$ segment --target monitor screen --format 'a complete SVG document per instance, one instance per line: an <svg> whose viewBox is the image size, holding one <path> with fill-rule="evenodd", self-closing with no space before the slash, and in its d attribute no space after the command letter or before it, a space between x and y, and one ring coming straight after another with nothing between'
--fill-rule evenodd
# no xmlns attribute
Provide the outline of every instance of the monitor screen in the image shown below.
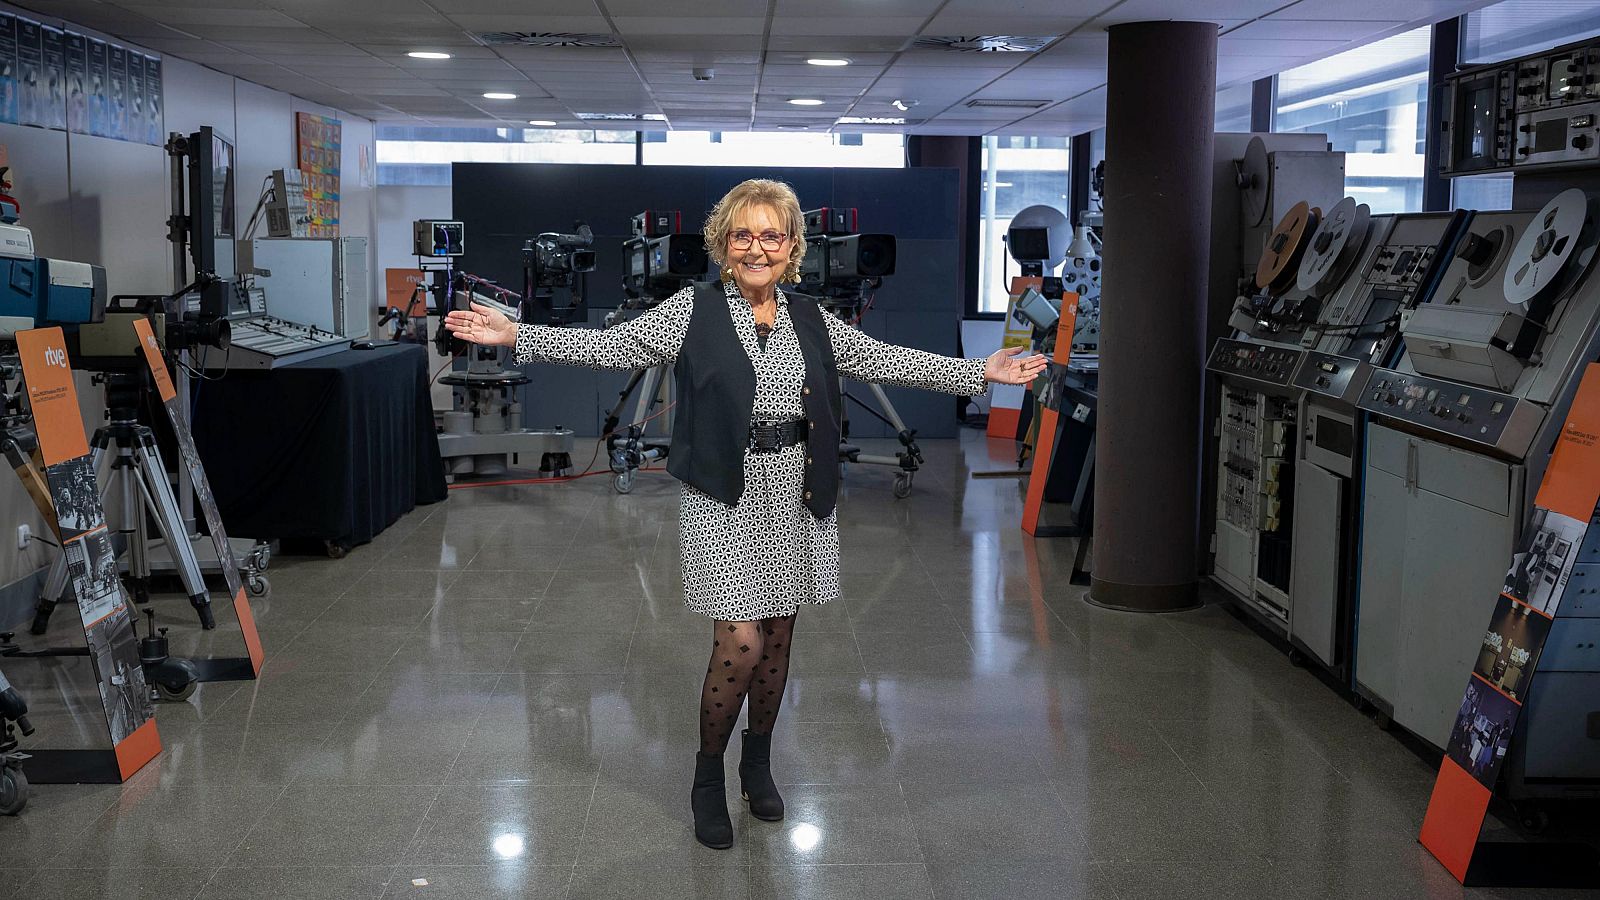
<svg viewBox="0 0 1600 900"><path fill-rule="evenodd" d="M1049 229L1043 228L1018 227L1010 229L1007 238L1010 255L1017 260L1040 261L1049 259Z"/></svg>

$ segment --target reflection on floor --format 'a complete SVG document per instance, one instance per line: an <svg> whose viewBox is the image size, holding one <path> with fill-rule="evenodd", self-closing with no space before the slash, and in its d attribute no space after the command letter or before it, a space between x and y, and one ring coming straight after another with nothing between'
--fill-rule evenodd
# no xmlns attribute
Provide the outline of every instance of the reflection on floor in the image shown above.
<svg viewBox="0 0 1600 900"><path fill-rule="evenodd" d="M774 742L774 768L789 806L784 823L761 823L735 807L736 848L717 853L693 842L687 805L708 624L680 605L675 483L662 474L641 476L632 495L616 496L602 477L567 485L457 490L446 504L419 510L343 561L276 559L270 596L255 603L269 663L259 683L204 685L191 701L159 708L165 754L126 786L40 786L22 818L0 821L0 897L376 898L381 897L859 898L1456 897L1465 894L1414 841L1435 771L1219 607L1159 618L1095 610L1068 583L1071 541L1029 541L1019 532L1019 482L968 478L969 471L999 469L1010 453L971 432L958 441L925 441L928 462L908 500L894 500L887 470L850 469L842 502L845 600L801 613L789 694ZM180 647L198 645L183 601L158 601ZM224 631L198 640L234 653ZM40 742L62 720L40 715Z"/></svg>

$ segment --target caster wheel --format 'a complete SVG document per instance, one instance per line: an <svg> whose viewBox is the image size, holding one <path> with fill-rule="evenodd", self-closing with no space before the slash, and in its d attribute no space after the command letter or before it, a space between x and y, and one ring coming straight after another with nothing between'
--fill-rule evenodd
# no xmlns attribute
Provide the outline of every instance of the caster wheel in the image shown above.
<svg viewBox="0 0 1600 900"><path fill-rule="evenodd" d="M270 590L270 583L267 577L263 575L252 575L247 578L246 583L249 593L253 596L259 597L267 595Z"/></svg>
<svg viewBox="0 0 1600 900"><path fill-rule="evenodd" d="M337 542L331 541L327 541L325 544L326 555L331 559L339 560L347 557L349 553L349 548Z"/></svg>
<svg viewBox="0 0 1600 900"><path fill-rule="evenodd" d="M1547 810L1537 807L1532 807L1519 810L1520 821L1523 828L1530 834L1535 836L1544 834L1548 829L1551 823L1551 817Z"/></svg>
<svg viewBox="0 0 1600 900"><path fill-rule="evenodd" d="M136 605L147 605L150 601L149 591L141 587L133 590L133 600Z"/></svg>
<svg viewBox="0 0 1600 900"><path fill-rule="evenodd" d="M1292 666L1299 668L1303 668L1307 665L1307 660L1303 652L1297 649L1291 648L1288 652L1288 659Z"/></svg>
<svg viewBox="0 0 1600 900"><path fill-rule="evenodd" d="M15 816L26 806L28 799L29 785L25 775L19 768L6 767L0 770L0 815Z"/></svg>
<svg viewBox="0 0 1600 900"><path fill-rule="evenodd" d="M190 681L175 689L164 683L157 681L155 686L159 697L163 702L181 702L187 700L197 691L198 681Z"/></svg>
<svg viewBox="0 0 1600 900"><path fill-rule="evenodd" d="M893 486L893 496L899 499L904 499L910 495L912 488L912 477L908 474L896 475Z"/></svg>
<svg viewBox="0 0 1600 900"><path fill-rule="evenodd" d="M634 473L631 469L623 473L619 473L614 477L613 484L614 488L617 493L624 494L631 492L634 482Z"/></svg>

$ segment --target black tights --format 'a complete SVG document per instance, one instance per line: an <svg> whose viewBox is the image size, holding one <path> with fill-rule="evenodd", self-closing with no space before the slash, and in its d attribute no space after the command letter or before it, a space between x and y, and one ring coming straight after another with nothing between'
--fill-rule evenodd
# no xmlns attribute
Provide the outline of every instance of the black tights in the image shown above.
<svg viewBox="0 0 1600 900"><path fill-rule="evenodd" d="M720 754L725 750L747 696L749 701L749 729L760 734L771 734L779 711L788 675L790 651L795 615L751 621L714 621L714 644L702 691L700 727L701 751L707 754Z"/></svg>

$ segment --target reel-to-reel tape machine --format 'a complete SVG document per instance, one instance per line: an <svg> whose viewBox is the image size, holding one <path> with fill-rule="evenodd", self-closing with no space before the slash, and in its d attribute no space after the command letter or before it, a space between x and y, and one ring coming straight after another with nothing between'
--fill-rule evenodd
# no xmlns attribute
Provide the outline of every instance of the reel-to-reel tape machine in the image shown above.
<svg viewBox="0 0 1600 900"><path fill-rule="evenodd" d="M1431 301L1417 307L1399 326L1405 352L1390 366L1373 368L1357 402L1370 418L1364 471L1356 689L1397 723L1437 746L1444 746L1460 695L1460 673L1471 669L1482 638L1481 604L1498 590L1583 371L1600 353L1600 280L1593 272L1600 245L1600 202L1578 189L1568 189L1537 211L1472 213Z"/></svg>

